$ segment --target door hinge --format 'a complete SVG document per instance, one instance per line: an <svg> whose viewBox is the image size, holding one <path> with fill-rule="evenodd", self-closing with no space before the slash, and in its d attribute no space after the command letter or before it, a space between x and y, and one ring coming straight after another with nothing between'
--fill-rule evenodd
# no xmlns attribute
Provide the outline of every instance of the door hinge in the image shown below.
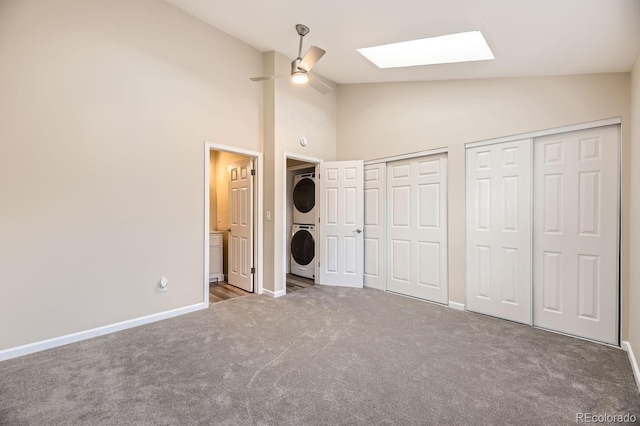
<svg viewBox="0 0 640 426"><path fill-rule="evenodd" d="M255 267L252 267L251 270L251 274L255 274L256 270L255 272Z"/></svg>
<svg viewBox="0 0 640 426"><path fill-rule="evenodd" d="M255 176L256 172L255 174L255 169L251 169L251 172L250 172L252 176Z"/></svg>

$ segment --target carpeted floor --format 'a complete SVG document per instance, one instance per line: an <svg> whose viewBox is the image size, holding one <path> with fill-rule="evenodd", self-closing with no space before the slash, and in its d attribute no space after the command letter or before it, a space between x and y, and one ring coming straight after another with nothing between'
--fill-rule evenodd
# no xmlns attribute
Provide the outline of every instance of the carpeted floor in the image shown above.
<svg viewBox="0 0 640 426"><path fill-rule="evenodd" d="M203 311L0 363L0 425L328 425L353 424L540 425L575 424L576 413L630 413L640 417L640 400L626 353L621 350L370 289L362 290L313 286L277 299L254 295L223 301Z"/></svg>

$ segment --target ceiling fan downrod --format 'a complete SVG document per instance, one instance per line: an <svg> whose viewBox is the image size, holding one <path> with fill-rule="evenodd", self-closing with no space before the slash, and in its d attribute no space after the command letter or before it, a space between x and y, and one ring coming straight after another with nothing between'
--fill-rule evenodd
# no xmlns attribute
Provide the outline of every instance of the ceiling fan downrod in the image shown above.
<svg viewBox="0 0 640 426"><path fill-rule="evenodd" d="M299 44L299 48L297 58L293 61L291 65L291 69L292 73L298 71L299 71L299 65L302 61L302 50L303 40L304 36L309 33L309 28L302 24L296 24L296 30L300 37Z"/></svg>

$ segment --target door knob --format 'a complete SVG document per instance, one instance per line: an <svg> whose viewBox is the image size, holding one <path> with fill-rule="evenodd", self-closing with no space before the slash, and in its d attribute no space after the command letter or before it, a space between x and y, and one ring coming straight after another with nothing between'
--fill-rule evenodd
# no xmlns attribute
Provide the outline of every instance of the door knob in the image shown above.
<svg viewBox="0 0 640 426"><path fill-rule="evenodd" d="M228 227L227 232L231 233L231 228L229 228Z"/></svg>
<svg viewBox="0 0 640 426"><path fill-rule="evenodd" d="M362 233L362 230L358 228L355 232L360 233Z"/></svg>

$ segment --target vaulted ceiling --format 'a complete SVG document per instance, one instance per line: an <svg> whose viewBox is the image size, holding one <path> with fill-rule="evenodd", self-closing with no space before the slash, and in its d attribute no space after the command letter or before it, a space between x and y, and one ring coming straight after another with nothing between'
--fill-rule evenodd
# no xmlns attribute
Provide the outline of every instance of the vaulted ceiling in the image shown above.
<svg viewBox="0 0 640 426"><path fill-rule="evenodd" d="M313 44L328 51L314 70L337 83L409 81L552 75L630 71L640 46L640 0L321 0L272 0L165 0L190 14L262 51L274 50L293 58L297 55L298 37L294 27L298 22L309 26L311 31L305 38L305 49ZM490 61L413 67L401 69L378 69L357 52L356 48L467 31L481 30L497 59Z"/></svg>

